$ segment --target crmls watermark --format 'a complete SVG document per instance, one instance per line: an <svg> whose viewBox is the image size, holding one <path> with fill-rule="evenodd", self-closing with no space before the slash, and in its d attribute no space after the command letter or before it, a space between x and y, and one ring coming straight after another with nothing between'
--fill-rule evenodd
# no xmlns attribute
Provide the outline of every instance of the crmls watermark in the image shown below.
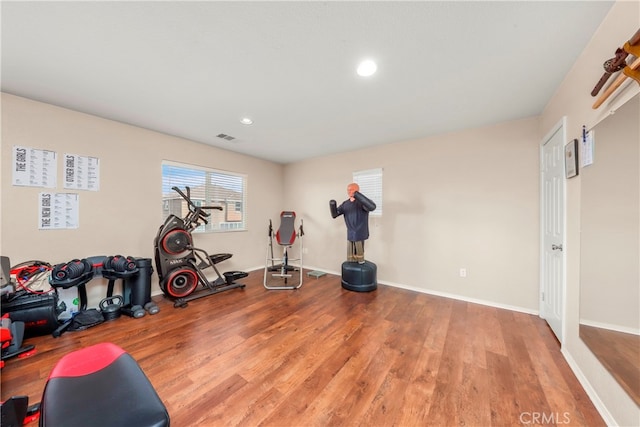
<svg viewBox="0 0 640 427"><path fill-rule="evenodd" d="M570 414L567 412L560 413L558 412L553 413L539 412L521 412L519 418L520 423L526 425L530 424L543 425L554 425L569 424L571 420L570 419Z"/></svg>

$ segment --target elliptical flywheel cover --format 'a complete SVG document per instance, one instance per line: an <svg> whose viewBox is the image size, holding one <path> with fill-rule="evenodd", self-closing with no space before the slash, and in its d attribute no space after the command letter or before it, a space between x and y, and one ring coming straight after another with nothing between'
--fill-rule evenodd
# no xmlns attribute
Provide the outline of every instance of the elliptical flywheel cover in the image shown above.
<svg viewBox="0 0 640 427"><path fill-rule="evenodd" d="M199 279L195 271L190 268L180 268L169 272L166 288L169 295L175 298L182 298L191 294L197 287Z"/></svg>
<svg viewBox="0 0 640 427"><path fill-rule="evenodd" d="M164 236L162 240L162 249L167 253L171 255L178 255L184 252L191 244L191 237L189 233L185 230L181 229L176 229L171 231Z"/></svg>

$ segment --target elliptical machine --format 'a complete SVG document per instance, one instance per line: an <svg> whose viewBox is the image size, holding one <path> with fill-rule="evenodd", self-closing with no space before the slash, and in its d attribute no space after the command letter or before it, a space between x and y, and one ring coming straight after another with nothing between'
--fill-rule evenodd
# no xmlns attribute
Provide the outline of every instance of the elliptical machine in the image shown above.
<svg viewBox="0 0 640 427"><path fill-rule="evenodd" d="M159 230L154 242L156 268L159 278L159 285L164 294L175 300L174 307L185 307L190 301L235 288L244 288L245 284L237 283L236 280L247 277L249 273L238 271L232 271L221 274L217 268L217 264L232 257L232 254L224 253L209 255L205 250L194 247L191 232L202 223L208 224L207 218L211 215L206 211L212 209L223 210L218 206L198 206L190 199L190 187L186 186L186 194L177 187L171 187L187 202L188 212L183 219L173 214L169 215ZM210 268L219 276L213 282L207 278L205 271ZM197 290L198 284L202 288Z"/></svg>

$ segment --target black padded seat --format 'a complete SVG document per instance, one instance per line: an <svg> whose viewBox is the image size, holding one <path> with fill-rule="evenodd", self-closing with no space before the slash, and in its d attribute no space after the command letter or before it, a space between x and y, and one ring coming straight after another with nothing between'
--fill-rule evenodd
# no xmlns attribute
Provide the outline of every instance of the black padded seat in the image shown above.
<svg viewBox="0 0 640 427"><path fill-rule="evenodd" d="M155 427L165 427L170 425L170 417L164 405L150 382L136 361L121 348L111 343L101 343L65 355L54 367L46 383L41 403L39 427L112 427L116 426Z"/></svg>

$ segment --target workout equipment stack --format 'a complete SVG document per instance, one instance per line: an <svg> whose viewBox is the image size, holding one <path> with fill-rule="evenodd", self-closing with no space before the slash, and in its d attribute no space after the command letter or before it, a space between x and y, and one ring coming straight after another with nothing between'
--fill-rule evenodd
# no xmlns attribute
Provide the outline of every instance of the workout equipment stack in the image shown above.
<svg viewBox="0 0 640 427"><path fill-rule="evenodd" d="M49 281L54 288L68 289L76 287L78 291L79 303L79 311L60 325L53 333L54 337L60 336L64 332L68 330L83 330L103 322L117 319L122 314L135 318L141 318L147 311L150 315L158 313L159 309L151 299L151 276L153 272L150 258L137 258L129 256L116 255L114 256L97 256L81 259L75 259L66 263L59 264L53 267ZM86 287L87 283L98 276L108 279L107 296L99 302L100 310L87 308L88 301ZM116 280L122 280L122 295L113 295Z"/></svg>

